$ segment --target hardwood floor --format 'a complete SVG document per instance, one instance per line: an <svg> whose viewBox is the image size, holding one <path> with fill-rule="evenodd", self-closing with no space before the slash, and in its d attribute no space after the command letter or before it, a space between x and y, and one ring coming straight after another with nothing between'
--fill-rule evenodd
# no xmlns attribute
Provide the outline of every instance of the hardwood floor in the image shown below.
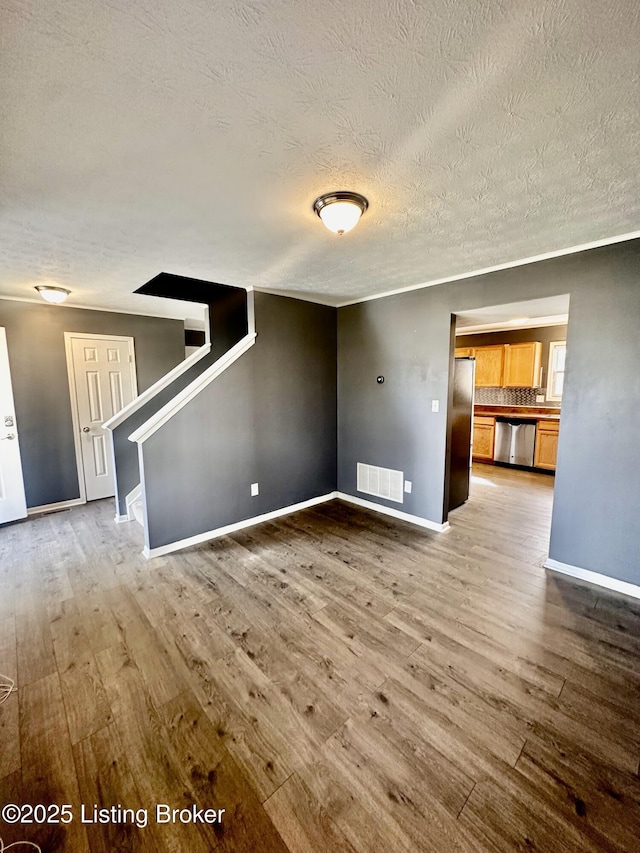
<svg viewBox="0 0 640 853"><path fill-rule="evenodd" d="M135 524L114 526L110 500L0 528L0 671L15 679L19 688L0 708L0 803L70 803L75 813L71 825L0 825L4 843L31 838L47 852L141 851L266 853L510 851L631 851L640 849L640 605L545 574L553 479L547 476L475 465L471 501L450 515L451 531L437 536L337 501L148 563L141 555L141 529ZM155 804L226 809L220 824L155 823ZM149 825L81 823L81 804L149 811Z"/></svg>

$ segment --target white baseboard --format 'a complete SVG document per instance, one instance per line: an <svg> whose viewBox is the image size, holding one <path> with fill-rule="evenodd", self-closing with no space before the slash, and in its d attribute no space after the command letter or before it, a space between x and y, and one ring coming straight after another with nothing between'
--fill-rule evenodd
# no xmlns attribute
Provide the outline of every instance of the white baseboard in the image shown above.
<svg viewBox="0 0 640 853"><path fill-rule="evenodd" d="M633 598L640 599L640 586L635 585L628 582L616 579L596 572L560 562L549 557L543 565L543 568L572 577L589 583Z"/></svg>
<svg viewBox="0 0 640 853"><path fill-rule="evenodd" d="M28 508L27 513L28 516L41 514L60 511L71 507L81 505L86 503L85 499L80 498Z"/></svg>
<svg viewBox="0 0 640 853"><path fill-rule="evenodd" d="M120 515L116 514L114 518L114 520L116 524L129 522L131 520L128 515Z"/></svg>
<svg viewBox="0 0 640 853"><path fill-rule="evenodd" d="M142 553L148 559L161 556L229 534L245 528L308 508L338 498L367 509L399 519L436 532L445 532L450 526L448 522L438 523L339 492L332 492L325 495L282 508L185 539L152 549L145 547Z"/></svg>
<svg viewBox="0 0 640 853"><path fill-rule="evenodd" d="M191 546L201 544L205 542L246 528L267 521L302 510L333 499L338 495L333 492L294 505L290 505L270 512L228 525L159 547L150 549L145 547L142 553L148 559L164 555Z"/></svg>
<svg viewBox="0 0 640 853"><path fill-rule="evenodd" d="M337 492L336 497L347 502L352 503L363 508L399 519L429 530L437 532L444 532L450 529L449 522L439 523L382 505L341 492Z"/></svg>

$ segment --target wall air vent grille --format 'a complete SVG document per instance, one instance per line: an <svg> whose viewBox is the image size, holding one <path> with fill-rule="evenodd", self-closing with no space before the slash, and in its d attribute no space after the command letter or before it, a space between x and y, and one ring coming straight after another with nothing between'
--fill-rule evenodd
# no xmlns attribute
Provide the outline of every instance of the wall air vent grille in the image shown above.
<svg viewBox="0 0 640 853"><path fill-rule="evenodd" d="M360 463L357 463L357 491L396 502L403 503L403 489L404 477L403 472Z"/></svg>

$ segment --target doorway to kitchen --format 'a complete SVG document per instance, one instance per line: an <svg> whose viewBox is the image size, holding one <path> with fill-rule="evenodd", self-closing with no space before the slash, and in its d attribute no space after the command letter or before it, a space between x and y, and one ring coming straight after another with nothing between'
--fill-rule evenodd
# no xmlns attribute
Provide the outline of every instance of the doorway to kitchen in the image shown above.
<svg viewBox="0 0 640 853"><path fill-rule="evenodd" d="M494 489L509 490L514 518L518 513L519 497L532 490L542 493L542 507L552 493L556 468L567 343L569 296L563 295L460 312L455 317L455 337L450 384L451 407L448 464L447 511L454 511L449 521L455 520L457 507L473 503L482 491L484 507L491 506L485 491ZM551 503L543 550L548 548ZM467 467L468 489L460 485ZM500 519L496 517L496 531L499 536ZM523 517L523 534L528 529Z"/></svg>

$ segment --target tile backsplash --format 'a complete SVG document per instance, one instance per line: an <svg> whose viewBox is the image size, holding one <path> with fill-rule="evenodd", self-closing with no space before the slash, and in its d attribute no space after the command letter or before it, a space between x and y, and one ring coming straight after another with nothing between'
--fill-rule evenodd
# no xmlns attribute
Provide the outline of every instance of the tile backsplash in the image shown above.
<svg viewBox="0 0 640 853"><path fill-rule="evenodd" d="M480 405L525 406L544 406L560 408L561 404L559 401L547 401L546 398L544 403L536 403L536 396L545 393L545 389L540 389L524 387L518 388L486 387L477 387L475 390L475 404Z"/></svg>

